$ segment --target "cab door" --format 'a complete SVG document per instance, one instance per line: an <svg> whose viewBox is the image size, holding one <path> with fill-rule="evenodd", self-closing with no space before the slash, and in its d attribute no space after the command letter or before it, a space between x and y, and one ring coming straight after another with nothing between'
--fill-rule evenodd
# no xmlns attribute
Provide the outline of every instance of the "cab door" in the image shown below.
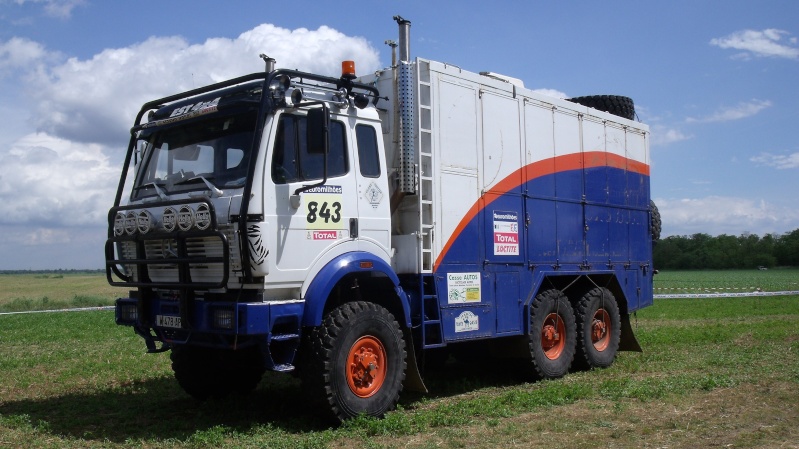
<svg viewBox="0 0 799 449"><path fill-rule="evenodd" d="M357 217L357 187L352 162L353 158L348 140L347 126L335 116L331 117L329 129L329 150L327 164L327 179L325 183L299 193L299 206L292 205L291 196L299 189L320 183L324 178L324 154L309 152L307 133L307 119L305 115L284 113L278 118L271 151L270 175L265 184L265 218L271 228L274 252L274 272L270 271L267 282L289 283L302 282L307 276L307 271L315 261L332 251L339 253L347 252L346 244L351 242L349 225L350 220Z"/></svg>
<svg viewBox="0 0 799 449"><path fill-rule="evenodd" d="M380 128L372 122L356 123L352 130L353 134L351 140L355 143L357 159L357 167L353 168L357 182L358 198L358 211L359 219L349 227L352 231L357 232L357 238L362 241L359 249L370 250L374 253L374 248L365 247L370 243L376 244L385 254L387 263L390 244L390 233L391 227L389 198L387 176L383 158L384 152L382 147L383 141L379 133Z"/></svg>

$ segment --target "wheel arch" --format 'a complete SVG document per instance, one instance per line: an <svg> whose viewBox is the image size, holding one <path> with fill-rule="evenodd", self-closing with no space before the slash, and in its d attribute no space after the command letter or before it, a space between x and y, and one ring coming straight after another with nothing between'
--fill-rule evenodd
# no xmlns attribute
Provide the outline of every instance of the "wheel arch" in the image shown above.
<svg viewBox="0 0 799 449"><path fill-rule="evenodd" d="M339 305L352 300L357 300L361 297L365 300L381 305L391 312L403 328L410 328L410 308L407 296L400 284L398 276L384 260L370 253L362 251L354 251L337 256L322 267L310 282L304 295L306 305L302 325L312 327L320 325L326 313ZM355 290L355 295L345 294L346 289Z"/></svg>

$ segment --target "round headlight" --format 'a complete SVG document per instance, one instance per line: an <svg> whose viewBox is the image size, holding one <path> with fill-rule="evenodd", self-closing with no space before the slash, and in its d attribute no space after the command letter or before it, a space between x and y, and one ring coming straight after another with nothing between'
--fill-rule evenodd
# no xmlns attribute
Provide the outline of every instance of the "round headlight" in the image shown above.
<svg viewBox="0 0 799 449"><path fill-rule="evenodd" d="M177 213L174 208L168 207L163 211L162 220L162 226L165 231L169 232L173 232L177 225Z"/></svg>
<svg viewBox="0 0 799 449"><path fill-rule="evenodd" d="M290 86L290 77L284 74L282 74L272 78L270 82L269 89L274 92L278 92L282 95L287 91Z"/></svg>
<svg viewBox="0 0 799 449"><path fill-rule="evenodd" d="M132 235L136 232L137 226L136 214L134 211L130 211L125 215L124 227L125 231L128 235Z"/></svg>
<svg viewBox="0 0 799 449"><path fill-rule="evenodd" d="M184 205L179 209L178 214L178 228L183 231L189 231L194 224L194 214L192 209L188 205Z"/></svg>
<svg viewBox="0 0 799 449"><path fill-rule="evenodd" d="M204 230L208 229L211 223L211 216L209 208L207 204L203 203L198 206L198 207L195 213L194 218L196 226L199 230Z"/></svg>
<svg viewBox="0 0 799 449"><path fill-rule="evenodd" d="M125 230L125 215L121 212L117 212L115 216L113 229L116 236L120 236L124 234Z"/></svg>
<svg viewBox="0 0 799 449"><path fill-rule="evenodd" d="M153 222L153 216L149 211L143 210L137 216L137 227L140 233L145 234L149 232L152 228Z"/></svg>

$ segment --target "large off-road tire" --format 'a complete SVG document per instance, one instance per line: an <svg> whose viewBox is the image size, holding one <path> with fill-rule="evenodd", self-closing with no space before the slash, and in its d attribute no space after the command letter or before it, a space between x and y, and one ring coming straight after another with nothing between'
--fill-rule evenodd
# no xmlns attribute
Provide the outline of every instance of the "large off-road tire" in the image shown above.
<svg viewBox="0 0 799 449"><path fill-rule="evenodd" d="M575 358L575 366L582 368L602 368L610 366L614 361L619 347L621 328L619 308L614 295L607 289L598 287L591 290L580 299L576 307L576 317L578 336L578 349Z"/></svg>
<svg viewBox="0 0 799 449"><path fill-rule="evenodd" d="M182 389L191 396L199 400L205 400L210 397L221 398L233 392L245 394L255 389L260 381L265 369L262 357L257 347L252 347L236 351L187 346L175 346L172 350L170 356L175 377Z"/></svg>
<svg viewBox="0 0 799 449"><path fill-rule="evenodd" d="M401 329L392 314L381 306L372 303L359 301L344 304L328 313L321 326L306 333L303 349L311 352L304 355L301 376L304 388L312 401L321 402L331 418L342 421L360 414L378 417L395 408L402 390L406 371L406 348Z"/></svg>
<svg viewBox="0 0 799 449"><path fill-rule="evenodd" d="M654 201L650 200L651 226L652 240L656 241L660 239L662 227L662 221L661 216L657 207Z"/></svg>
<svg viewBox="0 0 799 449"><path fill-rule="evenodd" d="M530 322L529 347L532 360L532 364L536 377L544 379L552 379L561 377L568 373L573 359L576 347L576 327L573 308L564 294L560 290L552 289L538 294L531 305Z"/></svg>
<svg viewBox="0 0 799 449"><path fill-rule="evenodd" d="M613 95L596 95L592 96L585 96L566 99L569 101L606 112L630 120L635 120L635 110L633 100L629 97Z"/></svg>

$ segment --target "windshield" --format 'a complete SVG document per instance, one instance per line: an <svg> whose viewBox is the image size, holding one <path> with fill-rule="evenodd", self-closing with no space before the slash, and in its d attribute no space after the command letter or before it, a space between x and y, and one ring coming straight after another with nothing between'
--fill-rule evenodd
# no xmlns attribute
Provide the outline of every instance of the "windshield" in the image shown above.
<svg viewBox="0 0 799 449"><path fill-rule="evenodd" d="M220 190L243 187L246 181L247 169L256 122L256 112L248 112L237 115L231 115L184 123L167 127L143 130L138 137L137 149L142 155L142 160L132 194L132 199L195 190L209 190L211 184Z"/></svg>

